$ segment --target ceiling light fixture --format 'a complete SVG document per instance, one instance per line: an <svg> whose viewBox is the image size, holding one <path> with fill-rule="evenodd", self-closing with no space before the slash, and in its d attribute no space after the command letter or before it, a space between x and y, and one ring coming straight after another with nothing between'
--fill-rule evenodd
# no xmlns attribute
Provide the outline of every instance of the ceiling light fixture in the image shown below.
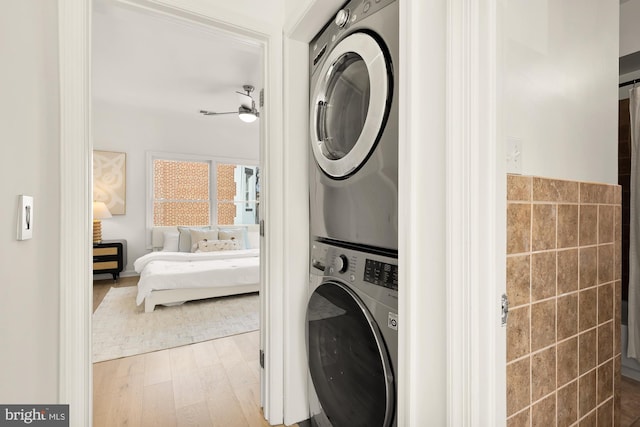
<svg viewBox="0 0 640 427"><path fill-rule="evenodd" d="M229 112L217 112L206 110L200 110L200 113L207 116L214 115L219 115L238 114L238 116L243 122L250 123L254 122L259 117L259 113L255 106L255 102L251 96L254 89L254 87L250 85L244 85L243 88L246 93L236 91L240 99L240 105L237 112L233 111Z"/></svg>

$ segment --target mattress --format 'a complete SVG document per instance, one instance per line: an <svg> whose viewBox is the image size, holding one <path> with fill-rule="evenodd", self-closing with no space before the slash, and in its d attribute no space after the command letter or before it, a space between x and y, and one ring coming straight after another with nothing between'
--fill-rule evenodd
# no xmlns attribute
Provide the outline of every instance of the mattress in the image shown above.
<svg viewBox="0 0 640 427"><path fill-rule="evenodd" d="M134 263L135 270L140 274L136 302L139 306L154 290L225 287L236 285L247 285L260 283L259 251L255 249L249 250L226 251L203 253L184 253L154 252L143 256Z"/></svg>

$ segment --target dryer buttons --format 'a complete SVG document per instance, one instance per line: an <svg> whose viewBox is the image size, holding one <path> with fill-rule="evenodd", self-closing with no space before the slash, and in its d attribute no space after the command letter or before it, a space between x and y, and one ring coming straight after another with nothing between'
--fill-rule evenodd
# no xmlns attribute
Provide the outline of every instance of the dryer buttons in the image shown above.
<svg viewBox="0 0 640 427"><path fill-rule="evenodd" d="M349 10L347 9L341 9L336 15L335 20L336 21L334 21L337 26L341 28L345 26L348 21L349 17Z"/></svg>

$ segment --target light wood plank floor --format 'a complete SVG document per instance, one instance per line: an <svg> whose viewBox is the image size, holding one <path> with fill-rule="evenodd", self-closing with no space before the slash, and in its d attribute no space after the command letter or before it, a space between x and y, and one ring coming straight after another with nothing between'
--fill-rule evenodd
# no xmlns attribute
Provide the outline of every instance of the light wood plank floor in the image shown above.
<svg viewBox="0 0 640 427"><path fill-rule="evenodd" d="M194 426L229 427L268 426L260 407L259 331L257 331L180 347L93 364L94 427L155 427ZM137 278L122 278L116 283L110 280L94 282L94 311L111 286L135 286Z"/></svg>

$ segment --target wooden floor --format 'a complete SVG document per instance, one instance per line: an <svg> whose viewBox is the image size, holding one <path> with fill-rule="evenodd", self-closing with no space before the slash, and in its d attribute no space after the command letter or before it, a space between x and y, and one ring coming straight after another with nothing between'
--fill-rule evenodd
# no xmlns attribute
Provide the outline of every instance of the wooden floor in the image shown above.
<svg viewBox="0 0 640 427"><path fill-rule="evenodd" d="M258 348L259 350L259 331L181 347L94 364L94 427L152 427L194 426L229 427L268 426L262 415L260 404ZM640 427L640 383L623 376L621 391L621 427ZM112 280L94 281L94 311L111 287L134 286L138 278L120 278L116 284Z"/></svg>
<svg viewBox="0 0 640 427"><path fill-rule="evenodd" d="M255 331L181 347L93 364L94 427L164 427L185 426L224 427L269 426L263 417L260 407L259 331ZM94 282L94 311L111 286L134 286L137 280L122 278L115 284L110 280Z"/></svg>
<svg viewBox="0 0 640 427"><path fill-rule="evenodd" d="M622 376L621 393L621 427L640 427L640 382Z"/></svg>

